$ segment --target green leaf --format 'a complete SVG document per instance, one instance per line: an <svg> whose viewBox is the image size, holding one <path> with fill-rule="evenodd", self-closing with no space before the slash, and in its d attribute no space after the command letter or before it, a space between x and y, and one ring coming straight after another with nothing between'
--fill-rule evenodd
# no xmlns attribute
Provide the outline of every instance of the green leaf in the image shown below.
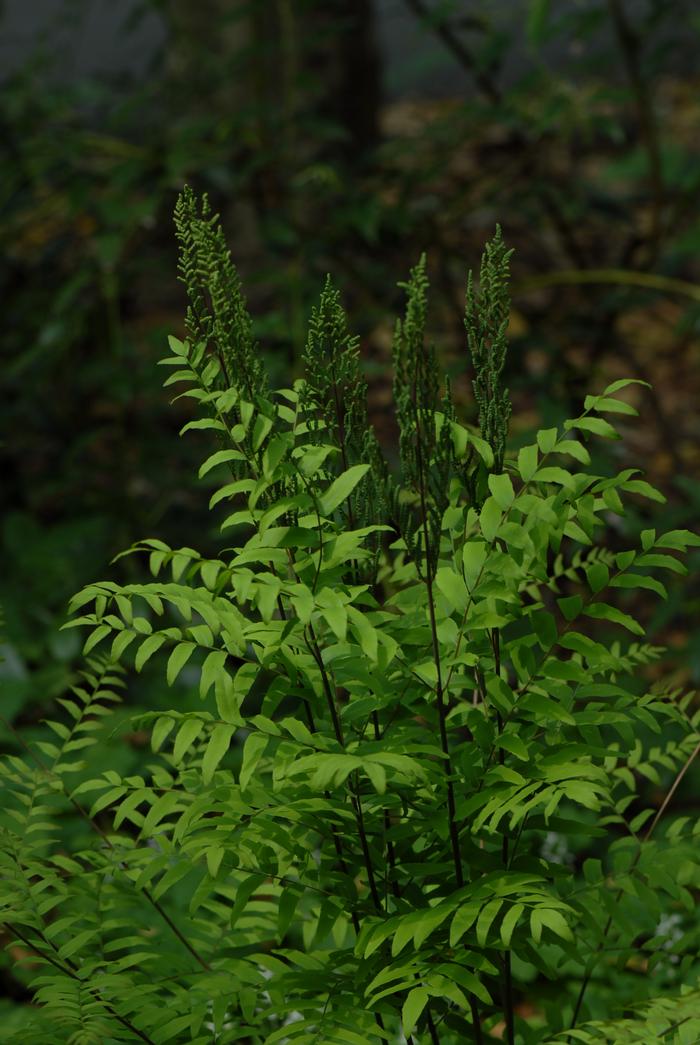
<svg viewBox="0 0 700 1045"><path fill-rule="evenodd" d="M386 772L384 768L380 763L365 761L362 768L372 784L375 790L379 794L386 794Z"/></svg>
<svg viewBox="0 0 700 1045"><path fill-rule="evenodd" d="M447 977L452 983L456 983L480 1000L487 1006L491 1006L493 1001L487 990L477 976L462 966L452 962L437 965L436 972ZM489 972L496 972L495 968L491 967Z"/></svg>
<svg viewBox="0 0 700 1045"><path fill-rule="evenodd" d="M619 437L617 432L611 424L602 418L585 417L581 417L574 420L566 421L564 425L565 430L569 431L573 429L590 432L590 433L604 438L613 439L618 439Z"/></svg>
<svg viewBox="0 0 700 1045"><path fill-rule="evenodd" d="M575 482L571 473L562 468L554 466L539 467L533 477L533 481L552 483L560 485L567 489L571 489L575 487Z"/></svg>
<svg viewBox="0 0 700 1045"><path fill-rule="evenodd" d="M518 702L518 707L535 715L540 723L548 724L548 720L556 720L571 725L576 725L576 719L554 699L537 692L530 691L520 698ZM549 670L549 660L544 669Z"/></svg>
<svg viewBox="0 0 700 1045"><path fill-rule="evenodd" d="M168 335L168 343L171 350L176 356L187 356L188 350L188 344L181 341L173 335Z"/></svg>
<svg viewBox="0 0 700 1045"><path fill-rule="evenodd" d="M507 510L513 502L515 498L515 494L510 476L506 473L494 474L493 473L488 476L488 485L495 501L501 509Z"/></svg>
<svg viewBox="0 0 700 1045"><path fill-rule="evenodd" d="M163 644L167 638L162 634L157 633L146 638L139 647L134 659L135 671L140 672L147 661Z"/></svg>
<svg viewBox="0 0 700 1045"><path fill-rule="evenodd" d="M226 434L226 427L223 422L213 418L203 418L196 420L190 421L181 428L179 434L183 435L187 432L193 430L212 430Z"/></svg>
<svg viewBox="0 0 700 1045"><path fill-rule="evenodd" d="M581 463L588 466L591 462L590 454L584 445L580 441L563 439L557 443L555 449L557 453L566 454L573 457Z"/></svg>
<svg viewBox="0 0 700 1045"><path fill-rule="evenodd" d="M200 695L203 700L219 675L224 669L227 658L227 652L224 650L214 650L208 654L203 663L201 672L200 683Z"/></svg>
<svg viewBox="0 0 700 1045"><path fill-rule="evenodd" d="M476 934L478 943L483 948L486 944L489 930L493 922L503 905L503 899L495 898L487 903L479 915L476 926Z"/></svg>
<svg viewBox="0 0 700 1045"><path fill-rule="evenodd" d="M278 939L282 942L293 920L296 909L301 898L301 892L297 886L284 889L280 896L278 906L278 916L277 933Z"/></svg>
<svg viewBox="0 0 700 1045"><path fill-rule="evenodd" d="M688 571L684 564L680 562L672 556L659 553L647 553L637 556L636 565L641 566L648 566L668 569L678 574L685 575Z"/></svg>
<svg viewBox="0 0 700 1045"><path fill-rule="evenodd" d="M584 615L597 619L607 621L621 625L630 631L634 634L643 636L645 632L643 627L629 615L605 603L599 602L588 605L583 611Z"/></svg>
<svg viewBox="0 0 700 1045"><path fill-rule="evenodd" d="M263 473L266 478L271 478L290 447L290 436L286 433L279 435L273 436L266 447L263 456Z"/></svg>
<svg viewBox="0 0 700 1045"><path fill-rule="evenodd" d="M172 651L168 660L166 671L166 677L168 685L172 685L196 648L196 644L192 642L186 641L178 644Z"/></svg>
<svg viewBox="0 0 700 1045"><path fill-rule="evenodd" d="M511 943L512 935L516 925L525 908L523 904L518 903L514 903L509 909L503 918L500 929L501 939L504 947L509 948Z"/></svg>
<svg viewBox="0 0 700 1045"><path fill-rule="evenodd" d="M615 564L618 570L622 571L627 570L630 565L634 562L637 553L633 550L628 550L616 554L615 559Z"/></svg>
<svg viewBox="0 0 700 1045"><path fill-rule="evenodd" d="M110 789L96 800L91 807L88 815L93 818L101 811L118 800L127 793L127 787L122 785L114 787Z"/></svg>
<svg viewBox="0 0 700 1045"><path fill-rule="evenodd" d="M658 503L666 503L667 499L663 494L649 483L643 480L636 479L632 479L625 482L621 485L621 489L626 492L638 494Z"/></svg>
<svg viewBox="0 0 700 1045"><path fill-rule="evenodd" d="M533 910L531 918L531 926L532 924L532 916L537 915L537 922L540 928L540 936L542 926L546 927L563 939L569 941L573 941L573 935L561 911L550 908L538 907ZM539 943L539 937L535 941Z"/></svg>
<svg viewBox="0 0 700 1045"><path fill-rule="evenodd" d="M566 621L570 622L576 618L580 613L583 607L583 600L580 595L574 595L572 596L564 597L557 599L557 604Z"/></svg>
<svg viewBox="0 0 700 1045"><path fill-rule="evenodd" d="M640 535L640 540L643 551L649 551L654 545L656 541L656 529L643 529Z"/></svg>
<svg viewBox="0 0 700 1045"><path fill-rule="evenodd" d="M141 828L141 837L148 837L154 830L176 807L181 800L181 794L177 791L168 791L158 797L151 807L145 819Z"/></svg>
<svg viewBox="0 0 700 1045"><path fill-rule="evenodd" d="M505 750L516 756L519 759L523 761L529 761L530 755L528 748L519 736L513 732L507 731L499 735L496 741L496 746Z"/></svg>
<svg viewBox="0 0 700 1045"><path fill-rule="evenodd" d="M317 600L318 605L323 597L326 604L320 607L321 613L329 625L334 634L340 641L344 641L346 637L347 627L347 611L343 602L330 589L326 589L321 594Z"/></svg>
<svg viewBox="0 0 700 1045"><path fill-rule="evenodd" d="M221 723L215 726L211 734L202 762L202 769L203 783L209 784L220 761L229 750L231 739L236 727Z"/></svg>
<svg viewBox="0 0 700 1045"><path fill-rule="evenodd" d="M541 941L543 923L540 914L541 908L536 907L531 911L530 920L530 931L535 944L539 945Z"/></svg>
<svg viewBox="0 0 700 1045"><path fill-rule="evenodd" d="M537 470L538 462L538 448L537 444L532 444L521 449L518 454L518 470L523 482L528 483L532 478Z"/></svg>
<svg viewBox="0 0 700 1045"><path fill-rule="evenodd" d="M666 548L685 552L688 546L695 547L700 547L700 535L685 529L670 531L660 536L656 542L657 547Z"/></svg>
<svg viewBox="0 0 700 1045"><path fill-rule="evenodd" d="M604 396L596 396L588 395L584 401L584 407L587 411L593 409L599 412L607 412L623 414L631 416L638 416L638 411L625 401Z"/></svg>
<svg viewBox="0 0 700 1045"><path fill-rule="evenodd" d="M145 802L150 803L154 798L153 792L146 788L145 787L135 788L119 806L115 814L113 824L115 830L119 828L124 821L128 820L140 829L143 824L144 818L138 811L138 807Z"/></svg>
<svg viewBox="0 0 700 1045"><path fill-rule="evenodd" d="M542 453L547 454L553 451L557 443L558 428L551 428L538 431L537 436L537 443Z"/></svg>
<svg viewBox="0 0 700 1045"><path fill-rule="evenodd" d="M495 706L501 714L508 715L511 711L515 702L514 694L510 687L505 680L496 675L491 675L487 680L486 687L488 695Z"/></svg>
<svg viewBox="0 0 700 1045"><path fill-rule="evenodd" d="M298 465L300 472L307 478L311 478L318 473L328 456L338 452L336 448L329 446L314 446L308 449L299 460Z"/></svg>
<svg viewBox="0 0 700 1045"><path fill-rule="evenodd" d="M160 749L165 740L175 726L175 719L166 716L162 716L156 720L152 731L151 742L152 749L155 753Z"/></svg>
<svg viewBox="0 0 700 1045"><path fill-rule="evenodd" d="M463 460L472 445L477 452L487 469L492 469L494 462L494 457L492 448L486 440L470 432L456 422L451 422L450 427L455 454L458 460Z"/></svg>
<svg viewBox="0 0 700 1045"><path fill-rule="evenodd" d="M610 578L609 569L605 564L598 562L585 569L587 580L593 594L596 594L607 586Z"/></svg>
<svg viewBox="0 0 700 1045"><path fill-rule="evenodd" d="M376 629L372 626L364 615L354 606L348 606L347 611L353 630L357 637L361 648L370 661L376 663L378 655L378 637Z"/></svg>
<svg viewBox="0 0 700 1045"><path fill-rule="evenodd" d="M312 591L305 585L301 584L297 584L290 587L292 605L301 623L306 626L310 622L314 609L314 597Z"/></svg>
<svg viewBox="0 0 700 1045"><path fill-rule="evenodd" d="M636 384L647 388L651 388L651 385L647 382L641 379L620 379L615 381L606 387L603 392L603 396L610 396L628 386Z"/></svg>
<svg viewBox="0 0 700 1045"><path fill-rule="evenodd" d="M346 500L353 490L366 474L369 469L369 464L358 464L350 468L338 477L322 495L319 499L320 512L327 519L341 503Z"/></svg>
<svg viewBox="0 0 700 1045"><path fill-rule="evenodd" d="M258 414L254 423L252 437L252 446L254 451L259 450L272 428L273 421L262 414Z"/></svg>
<svg viewBox="0 0 700 1045"><path fill-rule="evenodd" d="M246 738L244 746L242 762L239 779L239 783L241 790L245 790L269 742L270 738L264 734L260 733L252 733Z"/></svg>
<svg viewBox="0 0 700 1045"><path fill-rule="evenodd" d="M572 520L568 520L564 527L564 535L584 545L592 545L592 540L580 526Z"/></svg>
<svg viewBox="0 0 700 1045"><path fill-rule="evenodd" d="M204 561L201 565L200 571L202 580L207 588L211 591L215 589L217 578L223 565L217 561Z"/></svg>
<svg viewBox="0 0 700 1045"><path fill-rule="evenodd" d="M458 909L453 918L451 924L449 941L450 947L454 947L474 923L479 913L481 906L480 902L474 901L462 906Z"/></svg>
<svg viewBox="0 0 700 1045"><path fill-rule="evenodd" d="M175 764L179 764L187 751L204 727L204 722L198 718L188 718L183 722L178 731L173 748L173 759Z"/></svg>
<svg viewBox="0 0 700 1045"><path fill-rule="evenodd" d="M216 878L218 874L225 852L225 848L219 845L206 847L205 855L208 871L212 878Z"/></svg>
<svg viewBox="0 0 700 1045"><path fill-rule="evenodd" d="M109 624L101 624L91 632L86 641L83 648L83 654L86 655L113 630Z"/></svg>
<svg viewBox="0 0 700 1045"><path fill-rule="evenodd" d="M467 607L469 600L469 593L462 575L448 567L440 567L436 572L435 583L440 592L444 595L453 610L463 613Z"/></svg>
<svg viewBox="0 0 700 1045"><path fill-rule="evenodd" d="M502 519L502 511L494 497L492 496L487 498L481 510L480 517L480 524L482 533L486 541L491 543L495 537Z"/></svg>
<svg viewBox="0 0 700 1045"><path fill-rule="evenodd" d="M480 539L472 539L465 543L462 554L462 558L466 583L470 591L472 591L481 575L488 555L488 546Z"/></svg>
<svg viewBox="0 0 700 1045"><path fill-rule="evenodd" d="M556 643L558 636L558 631L556 621L552 614L544 610L539 610L531 613L530 618L532 628L537 637L540 645L543 650L548 650Z"/></svg>
<svg viewBox="0 0 700 1045"><path fill-rule="evenodd" d="M419 1019L429 1000L429 992L423 987L415 987L409 993L402 1007L402 1026L404 1035L408 1035L412 1033Z"/></svg>
<svg viewBox="0 0 700 1045"><path fill-rule="evenodd" d="M119 661L126 648L138 637L134 631L124 630L116 635L111 648L110 659L116 662Z"/></svg>
<svg viewBox="0 0 700 1045"><path fill-rule="evenodd" d="M221 464L236 461L245 460L244 456L240 450L227 449L217 451L209 456L204 462L200 468L198 473L200 478L204 477L211 470Z"/></svg>
<svg viewBox="0 0 700 1045"><path fill-rule="evenodd" d="M655 578L650 576L631 573L625 573L614 578L611 582L611 586L620 588L631 589L641 588L651 590L655 592L665 599L669 598L667 590L663 584Z"/></svg>

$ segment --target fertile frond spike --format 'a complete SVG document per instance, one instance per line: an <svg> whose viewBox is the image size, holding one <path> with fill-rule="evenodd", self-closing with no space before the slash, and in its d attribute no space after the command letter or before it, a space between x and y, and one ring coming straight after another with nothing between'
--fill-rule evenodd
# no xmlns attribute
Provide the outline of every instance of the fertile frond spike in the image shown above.
<svg viewBox="0 0 700 1045"><path fill-rule="evenodd" d="M379 445L369 423L367 404L367 386L361 372L359 360L359 338L350 332L338 289L327 274L317 305L312 308L303 360L305 369L305 382L299 402L312 438L335 445L339 451L336 459L339 472L362 462L371 466L346 504L345 510L350 527L377 524L382 520L385 502L386 468Z"/></svg>
<svg viewBox="0 0 700 1045"><path fill-rule="evenodd" d="M419 440L424 433L430 439L429 417L435 412L438 381L434 353L425 343L428 281L426 255L422 254L417 265L412 268L408 282L398 284L407 294L404 321L397 320L393 343L394 391L400 435L400 454L404 481L414 483L417 479Z"/></svg>
<svg viewBox="0 0 700 1045"><path fill-rule="evenodd" d="M449 502L450 481L455 471L455 457L449 426L443 424L438 438L435 414L441 409L449 421L454 415L449 380L445 383L445 391L441 402L439 391L440 382L435 347L426 337L428 277L426 255L422 254L418 263L411 271L409 281L398 285L407 291L407 299L404 319L396 324L393 347L394 373L394 392L399 430L399 446L403 485L417 492L421 503L421 537L415 532L416 522L413 513L395 504L395 515L402 527L401 532L419 573L424 570L420 555L425 555L425 573L431 575L437 567L442 515Z"/></svg>
<svg viewBox="0 0 700 1045"><path fill-rule="evenodd" d="M508 390L503 388L501 378L505 363L507 348L507 331L510 304L508 288L509 276L509 260L513 251L507 250L502 235L501 228L498 224L493 239L485 245L481 261L479 291L475 293L472 271L467 275L465 325L469 350L474 368L473 389L479 412L479 425L482 436L491 446L494 456L494 471L498 472L502 470L511 406Z"/></svg>
<svg viewBox="0 0 700 1045"><path fill-rule="evenodd" d="M344 468L348 465L347 455L349 442L357 443L353 429L353 416L366 428L366 386L360 374L359 361L359 339L349 333L346 315L340 300L340 294L328 274L316 306L312 308L303 360L305 368L305 384L302 403L311 431L317 431L321 420L325 429L324 438L329 438L340 448Z"/></svg>
<svg viewBox="0 0 700 1045"><path fill-rule="evenodd" d="M213 214L206 194L198 201L191 189L186 185L178 199L175 209L175 228L180 249L179 264L180 279L185 283L189 301L186 323L189 338L195 344L213 345L228 385L237 388L251 401L266 393L267 381L252 337L252 324L236 267L232 262L218 215Z"/></svg>

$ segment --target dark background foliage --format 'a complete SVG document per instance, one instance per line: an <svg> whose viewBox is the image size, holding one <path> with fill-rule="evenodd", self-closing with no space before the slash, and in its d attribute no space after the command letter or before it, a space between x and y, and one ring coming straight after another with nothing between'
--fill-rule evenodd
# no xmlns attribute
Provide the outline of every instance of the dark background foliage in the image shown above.
<svg viewBox="0 0 700 1045"><path fill-rule="evenodd" d="M31 736L80 663L77 632L59 632L70 594L107 570L110 558L138 537L158 534L173 545L195 543L206 553L213 536L205 487L194 479L203 445L175 438L189 416L186 399L170 407L157 368L166 332L181 333L184 303L176 272L171 210L184 181L207 192L222 214L273 376L287 381L302 359L308 313L327 271L333 271L360 336L373 422L385 445L395 436L387 365L400 281L425 248L431 282L431 329L467 418L473 420L462 319L465 277L498 220L516 254L507 379L512 393L515 443L526 441L536 427L568 417L584 393L620 376L642 377L654 386L635 400L644 417L609 454L643 466L667 497L663 526L697 526L700 491L699 395L700 391L700 107L697 102L700 15L693 0L496 1L489 3L425 0L169 0L35 2L2 4L0 154L2 345L0 600L3 610L2 715ZM661 609L641 609L653 640L669 644L679 684L694 685L700 676L697 573L692 570ZM130 705L160 701L145 675L129 694ZM137 759L145 738L135 734L117 756L125 766ZM646 525L646 506L625 521L630 534ZM127 557L112 568L123 581L136 566Z"/></svg>

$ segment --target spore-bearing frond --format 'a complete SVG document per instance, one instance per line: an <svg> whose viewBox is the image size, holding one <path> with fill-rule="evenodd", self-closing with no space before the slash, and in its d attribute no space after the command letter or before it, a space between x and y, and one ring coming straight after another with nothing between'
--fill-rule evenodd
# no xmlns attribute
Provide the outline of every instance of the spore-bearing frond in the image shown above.
<svg viewBox="0 0 700 1045"><path fill-rule="evenodd" d="M353 493L346 506L349 524L354 527L384 522L385 517L387 469L375 434L369 422L367 403L367 385L361 372L359 358L359 337L350 333L338 290L328 275L317 305L312 308L304 356L305 380L301 396L301 406L312 440L336 445L340 452L336 458L342 471L357 463L370 463L370 469Z"/></svg>
<svg viewBox="0 0 700 1045"><path fill-rule="evenodd" d="M179 255L180 278L185 285L189 300L186 322L188 336L195 343L211 344L216 351L227 386L236 388L251 402L267 392L267 379L252 336L252 322L242 290L239 275L230 255L218 215L212 213L206 194L199 203L190 187L184 187L175 207L175 228L180 250Z"/></svg>
<svg viewBox="0 0 700 1045"><path fill-rule="evenodd" d="M421 575L423 568L420 555L416 556L415 551L422 543L417 540L416 525L424 526L422 544L428 573L433 573L437 566L442 515L449 502L450 479L455 472L455 457L448 424L443 424L439 434L436 429L436 413L441 408L447 423L455 417L448 379L441 402L439 394L440 383L435 347L426 337L428 278L425 254L411 271L409 281L398 285L407 291L407 299L404 319L397 321L393 343L394 393L399 429L399 445L403 488L418 491L421 501L421 522L417 523L415 513L395 503L403 537Z"/></svg>
<svg viewBox="0 0 700 1045"><path fill-rule="evenodd" d="M494 455L494 472L502 471L511 405L508 390L502 387L502 377L507 351L506 333L509 317L509 260L513 251L506 249L498 224L493 239L486 244L481 263L479 292L475 292L472 271L467 277L465 324L469 351L474 365L473 391L479 410L479 425L482 437L489 443Z"/></svg>

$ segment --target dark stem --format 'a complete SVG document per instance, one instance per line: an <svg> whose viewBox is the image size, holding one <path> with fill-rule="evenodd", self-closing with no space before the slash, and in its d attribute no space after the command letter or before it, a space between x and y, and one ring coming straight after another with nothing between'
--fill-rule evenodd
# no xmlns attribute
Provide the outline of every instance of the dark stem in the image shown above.
<svg viewBox="0 0 700 1045"><path fill-rule="evenodd" d="M391 888L395 899L400 899L401 895L400 887L396 878L396 870L397 864L394 846L392 841L388 836L391 825L390 816L388 811L385 807L384 812L384 827L387 837L387 853L389 864L392 874ZM379 722L378 713L374 710L372 717L375 738L376 742L381 740L381 734Z"/></svg>
<svg viewBox="0 0 700 1045"><path fill-rule="evenodd" d="M506 1025L506 1032L508 1045L515 1045L514 1015L512 981L511 952L508 948L504 954L504 1014ZM500 634L499 629L494 629L491 633L491 640L494 657L494 669L496 678L500 677L501 660L500 653ZM509 866L509 839L504 826L504 833L502 841L502 861L505 871ZM503 722L500 712L497 712L498 728L499 735L503 730ZM499 750L499 763L504 764L505 759L505 752L502 746Z"/></svg>
<svg viewBox="0 0 700 1045"><path fill-rule="evenodd" d="M396 858L393 843L387 837L387 852L390 866L393 873L392 882L392 893L397 900L401 899L401 889L395 876L396 868ZM433 1045L440 1045L440 1039L428 1004L426 1008L426 1020ZM380 741L381 737L378 715L375 710L372 714L375 740ZM388 834L390 826L390 816L385 808L384 815L385 830ZM412 1035L407 1035L407 1045L412 1045L413 1041Z"/></svg>
<svg viewBox="0 0 700 1045"><path fill-rule="evenodd" d="M427 1025L431 1040L434 1045L440 1045L440 1038L431 1012L429 1008L427 1008ZM406 1040L410 1042L410 1038Z"/></svg>
<svg viewBox="0 0 700 1045"><path fill-rule="evenodd" d="M345 745L343 733L334 696L313 627L310 623L308 629L311 641L307 637L307 645L315 660L321 676L324 692L329 709L337 742L343 749ZM378 912L383 911L375 879L364 822L363 812L360 798L356 791L351 790L351 800L355 815L370 891L374 905Z"/></svg>
<svg viewBox="0 0 700 1045"><path fill-rule="evenodd" d="M447 782L447 796L449 831L456 878L458 889L464 885L464 879L456 820L456 812L451 762L446 725L447 710L445 703L442 682L441 664L433 595L430 541L429 537L424 469L422 454L420 427L416 418L417 430L417 458L422 519L425 547L427 592L433 654L437 675L436 692L441 748L444 755L443 764Z"/></svg>
<svg viewBox="0 0 700 1045"><path fill-rule="evenodd" d="M335 367L334 362L332 365L332 378L334 405L338 430L338 441L341 454L342 464L344 472L348 470L348 463L346 447L345 425L341 407L342 406L338 390ZM355 529L354 514L352 510L351 502L348 499L348 521L351 531ZM352 560L352 575L356 584L358 577L357 560Z"/></svg>
<svg viewBox="0 0 700 1045"><path fill-rule="evenodd" d="M484 1042L483 1033L480 1016L476 1002L473 995L469 995L469 1000L474 1028L474 1037L476 1045L483 1045Z"/></svg>

